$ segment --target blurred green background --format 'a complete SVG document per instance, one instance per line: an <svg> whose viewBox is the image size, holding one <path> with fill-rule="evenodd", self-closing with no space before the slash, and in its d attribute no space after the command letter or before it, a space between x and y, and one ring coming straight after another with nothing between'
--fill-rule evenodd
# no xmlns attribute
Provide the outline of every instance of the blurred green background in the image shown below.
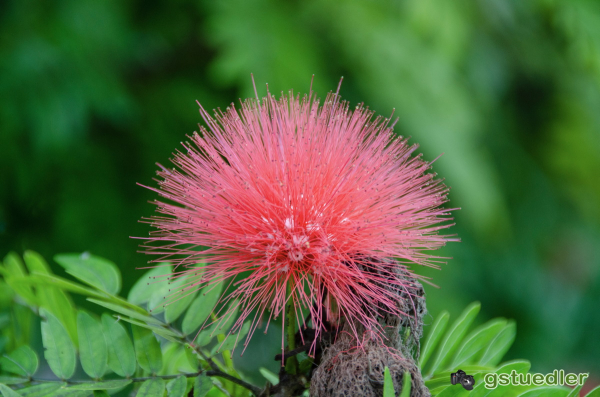
<svg viewBox="0 0 600 397"><path fill-rule="evenodd" d="M555 369L591 373L597 384L600 372L600 1L515 0L291 1L205 1L75 0L53 1L16 0L0 2L0 255L32 248L50 259L55 253L88 251L115 261L124 273L124 292L139 277L148 257L138 252L138 242L129 236L146 236L150 227L137 221L153 214L153 194L135 183L152 184L157 162L167 163L172 153L201 120L195 99L210 110L253 95L250 73L254 74L262 96L267 82L271 92L287 91L306 92L314 73L314 88L322 98L344 76L341 95L353 105L362 101L379 114L399 116L395 131L420 144L426 160L444 153L433 169L451 186L451 205L460 207L453 230L463 242L450 244L442 253L453 258L441 271L423 270L441 289L428 288L428 306L433 316L445 308L455 316L472 300L482 301L481 322L497 315L516 319L519 335L507 358L525 357L533 362L532 372L548 372ZM275 365L271 358L279 349L279 338L258 333L240 365L250 376L259 361Z"/></svg>

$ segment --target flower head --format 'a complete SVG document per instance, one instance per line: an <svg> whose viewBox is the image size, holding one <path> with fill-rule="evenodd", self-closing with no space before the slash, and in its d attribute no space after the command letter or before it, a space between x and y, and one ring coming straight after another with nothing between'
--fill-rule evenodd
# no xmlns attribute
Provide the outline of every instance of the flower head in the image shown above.
<svg viewBox="0 0 600 397"><path fill-rule="evenodd" d="M292 302L298 315L298 326L305 325L300 310L309 311L317 337L329 324L345 319L360 323L368 329L378 330L378 313L385 312L403 316L392 287L407 289L405 278L399 276L399 270L410 273L409 264L432 266L440 259L429 252L453 239L437 233L448 226L449 210L440 207L447 199L447 188L428 171L432 163L413 155L417 147L394 135L389 119L378 117L362 105L350 110L348 103L340 101L338 93L330 93L322 105L311 93L301 98L290 93L277 99L271 94L261 100L247 99L238 111L233 105L211 117L200 105L200 112L209 129L201 127L174 157L175 169L161 168L159 186L155 191L168 201L155 202L162 216L152 217L152 223L158 230L149 238L155 242L150 252L163 254L159 261L170 259L180 266L177 277L197 271L198 263L203 263L203 277L192 284L195 289L229 279L235 287L222 300L238 299L240 315L231 331L236 332L249 315L253 321L247 342L262 319L270 319L283 313L286 303Z"/></svg>

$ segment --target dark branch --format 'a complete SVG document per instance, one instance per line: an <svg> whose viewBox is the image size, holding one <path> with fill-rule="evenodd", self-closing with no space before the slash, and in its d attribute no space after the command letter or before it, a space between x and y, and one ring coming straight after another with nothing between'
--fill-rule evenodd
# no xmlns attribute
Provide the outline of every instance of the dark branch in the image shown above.
<svg viewBox="0 0 600 397"><path fill-rule="evenodd" d="M220 369L213 359L207 355L197 346L192 343L188 338L184 336L180 336L181 341L187 344L200 356L209 364L211 370L205 372L207 376L217 376L226 379L247 389L251 391L255 396L260 396L262 389L240 379L228 374ZM175 332L179 333L177 330L170 326L167 327Z"/></svg>

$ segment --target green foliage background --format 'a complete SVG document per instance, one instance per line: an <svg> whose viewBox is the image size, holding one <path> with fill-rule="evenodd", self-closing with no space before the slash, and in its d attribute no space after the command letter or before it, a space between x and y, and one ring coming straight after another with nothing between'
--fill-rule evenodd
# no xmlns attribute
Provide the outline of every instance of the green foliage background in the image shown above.
<svg viewBox="0 0 600 397"><path fill-rule="evenodd" d="M148 258L137 252L139 243L128 236L145 236L150 228L137 220L154 212L147 202L155 196L135 183L152 184L157 162L164 163L200 120L195 99L211 110L253 94L250 73L254 73L261 94L288 89L306 93L314 73L314 89L323 97L344 76L341 95L353 104L364 102L380 114L388 115L395 108L397 132L420 144L426 160L442 155L434 169L452 188L450 205L460 207L453 230L463 242L449 245L442 254L454 257L441 271L422 270L442 289L428 288L428 307L434 316L445 309L455 316L472 300L482 301L481 321L498 316L517 320L517 340L506 358L527 357L532 363L532 372L549 372L556 368L600 376L600 314L600 177L600 3L588 0L482 0L458 1L426 0L185 1L164 2L67 0L61 1L8 0L0 4L0 257L12 250L32 249L51 259L55 253L89 251L114 261L123 273L123 290L128 292ZM270 335L258 339L239 364L242 370L257 371L256 361L271 368L278 345ZM80 301L81 306L94 310L95 306ZM53 263L57 275L65 272Z"/></svg>

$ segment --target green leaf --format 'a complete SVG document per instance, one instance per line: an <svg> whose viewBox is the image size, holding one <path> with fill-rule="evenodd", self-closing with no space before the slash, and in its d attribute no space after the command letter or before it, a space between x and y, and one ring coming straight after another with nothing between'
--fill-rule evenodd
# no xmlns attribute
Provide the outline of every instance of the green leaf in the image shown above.
<svg viewBox="0 0 600 397"><path fill-rule="evenodd" d="M51 393L50 397L87 397L93 395L92 391L82 390L76 390L72 388L67 387L63 387Z"/></svg>
<svg viewBox="0 0 600 397"><path fill-rule="evenodd" d="M133 310L111 303L91 298L88 298L87 300L98 305L102 306L111 310L129 317L134 318L146 323L151 324L155 324L159 325L163 323L155 318L145 311L143 309L139 308L141 312Z"/></svg>
<svg viewBox="0 0 600 397"><path fill-rule="evenodd" d="M488 322L476 329L468 336L467 336L456 354L452 364L449 368L456 370L460 365L477 363L475 359L479 353L486 350L490 343L505 327L507 323L507 319L495 319Z"/></svg>
<svg viewBox="0 0 600 397"><path fill-rule="evenodd" d="M147 371L154 374L158 372L162 367L162 354L160 346L152 331L148 330L148 329L136 326L132 326L134 345L137 359L140 366Z"/></svg>
<svg viewBox="0 0 600 397"><path fill-rule="evenodd" d="M420 356L420 360L419 364L420 368L424 368L424 367L431 355L434 351L444 332L448 323L449 318L449 314L447 311L443 311L436 319L433 324L424 343Z"/></svg>
<svg viewBox="0 0 600 397"><path fill-rule="evenodd" d="M196 373L200 369L199 365L191 366L190 361L188 358L187 353L190 349L181 343L167 343L163 348L163 367L160 373L165 374ZM198 364L197 359L195 364Z"/></svg>
<svg viewBox="0 0 600 397"><path fill-rule="evenodd" d="M175 372L170 373L177 373L179 372L184 373L188 373L197 372L201 367L202 363L205 361L197 355L188 345L180 345L178 352L178 354L175 358Z"/></svg>
<svg viewBox="0 0 600 397"><path fill-rule="evenodd" d="M40 309L40 313L44 320L41 324L42 338L43 345L45 349L44 355L53 373L58 377L62 379L68 379L74 374L76 363L76 353L75 348L65 328L57 318L48 311L44 309Z"/></svg>
<svg viewBox="0 0 600 397"><path fill-rule="evenodd" d="M90 315L82 311L79 311L77 317L78 332L80 341L79 346L81 364L85 372L93 379L98 379L103 376L106 370L108 353L106 343L101 324L94 318Z"/></svg>
<svg viewBox="0 0 600 397"><path fill-rule="evenodd" d="M480 302L474 302L467 307L445 335L440 344L438 353L429 371L431 375L441 366L450 360L452 354L464 336L480 309Z"/></svg>
<svg viewBox="0 0 600 397"><path fill-rule="evenodd" d="M7 317L9 326L8 326L3 329L7 332L1 332L7 336L6 342L11 342L14 347L28 344L31 342L32 330L35 321L37 327L37 319L30 308L21 304L17 304L15 305L11 305L11 310L4 312Z"/></svg>
<svg viewBox="0 0 600 397"><path fill-rule="evenodd" d="M449 385L445 385L443 386L437 387L433 389L430 389L430 392L432 396L436 396L436 397L443 391L449 387Z"/></svg>
<svg viewBox="0 0 600 397"><path fill-rule="evenodd" d="M178 319L181 314L185 311L197 295L198 291L194 281L198 278L195 276L189 276L187 277L182 277L171 283L169 292L172 294L165 306L165 321L169 324L171 324Z"/></svg>
<svg viewBox="0 0 600 397"><path fill-rule="evenodd" d="M183 345L178 344L174 343L169 343L162 346L162 359L163 365L161 369L160 374L176 374L180 372L173 367L177 365L176 361L180 358L180 349L184 348Z"/></svg>
<svg viewBox="0 0 600 397"><path fill-rule="evenodd" d="M407 370L404 374L403 379L403 383L402 392L400 396L401 397L410 397L412 385L411 380L411 376L410 374Z"/></svg>
<svg viewBox="0 0 600 397"><path fill-rule="evenodd" d="M469 396L469 391L465 389L459 385L450 385L444 388L437 392L436 397L465 397ZM450 382L450 376L448 376L446 381L449 385Z"/></svg>
<svg viewBox="0 0 600 397"><path fill-rule="evenodd" d="M224 340L224 335L228 334L228 332L231 326L238 318L237 314L239 309L239 300L236 299L229 304L227 310L221 309L224 314L221 318L217 319L207 328L200 332L195 340L195 344L201 347L207 345L215 336L222 335ZM230 311L231 307L233 310Z"/></svg>
<svg viewBox="0 0 600 397"><path fill-rule="evenodd" d="M247 334L249 330L251 325L251 321L246 321L239 332L240 333L234 333L226 336L226 339L221 343L216 344L211 351L211 356L215 354L216 352L221 351L229 351L234 349L240 341L244 339Z"/></svg>
<svg viewBox="0 0 600 397"><path fill-rule="evenodd" d="M218 283L218 284L205 287L192 303L190 307L185 314L182 325L183 333L187 335L197 330L210 315L220 298L223 287L223 283Z"/></svg>
<svg viewBox="0 0 600 397"><path fill-rule="evenodd" d="M197 370L200 366L200 361L201 359L196 351L189 345L185 345L185 352L189 365L193 368Z"/></svg>
<svg viewBox="0 0 600 397"><path fill-rule="evenodd" d="M15 281L19 283L38 285L51 285L67 291L73 292L82 295L107 300L122 307L128 308L142 313L146 313L145 310L117 296L115 296L103 291L92 289L88 287L69 280L52 275L41 274L37 273L28 277L22 277Z"/></svg>
<svg viewBox="0 0 600 397"><path fill-rule="evenodd" d="M19 389L20 396L35 397L46 397L50 395L55 391L61 388L65 384L58 382L46 382L34 386L26 387L28 388Z"/></svg>
<svg viewBox="0 0 600 397"><path fill-rule="evenodd" d="M175 379L171 380L166 386L168 393L168 397L184 397L186 391L187 383L185 376L180 376Z"/></svg>
<svg viewBox="0 0 600 397"><path fill-rule="evenodd" d="M384 370L384 382L383 393L383 397L395 397L395 393L393 381L390 372L389 368L386 366Z"/></svg>
<svg viewBox="0 0 600 397"><path fill-rule="evenodd" d="M204 397L212 389L213 385L212 380L208 377L204 375L200 375L195 378L193 396L196 397Z"/></svg>
<svg viewBox="0 0 600 397"><path fill-rule="evenodd" d="M32 285L37 285L54 286L66 291L73 292L81 295L102 298L107 297L104 293L90 289L72 281L61 278L57 276L38 273L26 277L22 277L15 281L21 284Z"/></svg>
<svg viewBox="0 0 600 397"><path fill-rule="evenodd" d="M9 252L4 259L4 266L6 274L5 279L6 283L13 289L15 293L22 297L30 306L37 306L37 300L31 288L25 285L19 284L14 282L15 279L19 279L27 276L24 266L19 256L13 252Z"/></svg>
<svg viewBox="0 0 600 397"><path fill-rule="evenodd" d="M162 397L164 393L165 386L163 380L159 378L154 378L144 381L136 394L136 397Z"/></svg>
<svg viewBox="0 0 600 397"><path fill-rule="evenodd" d="M217 329L218 325L217 321L211 325L200 332L194 340L193 344L198 347L203 347L209 344L218 334ZM212 349L216 352L216 348ZM213 354L215 353L211 353L211 355Z"/></svg>
<svg viewBox="0 0 600 397"><path fill-rule="evenodd" d="M73 303L68 295L62 290L50 285L42 284L36 285L36 295L40 306L46 308L60 320L67 330L74 344L78 343L76 315ZM29 270L32 275L39 275L52 276L50 268L42 256L35 252L27 250L24 254L24 260Z"/></svg>
<svg viewBox="0 0 600 397"><path fill-rule="evenodd" d="M65 269L68 273L91 286L114 295L119 293L121 286L121 275L116 265L112 262L106 259L85 252L81 254L61 254L55 255L54 260Z"/></svg>
<svg viewBox="0 0 600 397"><path fill-rule="evenodd" d="M170 300L170 296L172 293L171 286L172 288L173 278L177 275L172 273L162 277L155 277L154 281L151 284L154 291L148 302L148 311L154 314L158 314L164 312L166 307Z"/></svg>
<svg viewBox="0 0 600 397"><path fill-rule="evenodd" d="M259 368L259 371L264 378L270 383L273 385L277 385L279 382L279 377L274 373L267 369L263 367Z"/></svg>
<svg viewBox="0 0 600 397"><path fill-rule="evenodd" d="M227 310L221 310L222 315L220 319L216 322L217 328L218 333L222 334L226 334L234 323L238 320L239 304L239 298L229 303Z"/></svg>
<svg viewBox="0 0 600 397"><path fill-rule="evenodd" d="M39 362L36 354L29 346L25 345L8 354L4 354L0 361L3 369L8 372L27 377L31 377L37 370Z"/></svg>
<svg viewBox="0 0 600 397"><path fill-rule="evenodd" d="M0 376L0 383L7 384L7 385L16 384L23 384L29 382L29 378L14 377L4 376Z"/></svg>
<svg viewBox="0 0 600 397"><path fill-rule="evenodd" d="M489 344L487 348L484 352L479 362L480 365L485 365L494 366L498 364L514 342L516 335L516 323L513 321L508 321L506 325Z"/></svg>
<svg viewBox="0 0 600 397"><path fill-rule="evenodd" d="M124 326L105 312L102 316L102 324L105 337L108 342L108 358L107 363L109 368L117 374L124 377L130 377L135 373L136 367L136 358L134 349L131 341Z"/></svg>
<svg viewBox="0 0 600 397"><path fill-rule="evenodd" d="M96 397L109 397L109 395L106 391L102 390L94 390L93 392L93 396Z"/></svg>
<svg viewBox="0 0 600 397"><path fill-rule="evenodd" d="M56 289L53 287L38 287L37 289L40 302L40 306L46 309L54 315L64 326L67 331L70 338L75 345L78 341L76 317L76 313L71 299L66 295L64 291Z"/></svg>
<svg viewBox="0 0 600 397"><path fill-rule="evenodd" d="M9 252L5 257L3 263L4 267L9 275L14 276L26 276L27 274L25 267L19 255L14 252Z"/></svg>
<svg viewBox="0 0 600 397"><path fill-rule="evenodd" d="M589 392L586 396L587 397L600 397L600 385Z"/></svg>
<svg viewBox="0 0 600 397"><path fill-rule="evenodd" d="M570 389L559 387L553 386L548 387L541 387L529 390L522 393L517 396L519 397L566 397L569 393Z"/></svg>
<svg viewBox="0 0 600 397"><path fill-rule="evenodd" d="M580 391L582 389L583 385L579 385L570 391L567 397L579 397Z"/></svg>
<svg viewBox="0 0 600 397"><path fill-rule="evenodd" d="M161 326L157 325L147 324L139 321L124 317L120 317L121 320L140 327L148 329L155 333L155 334L175 343L181 343L179 336L172 331Z"/></svg>
<svg viewBox="0 0 600 397"><path fill-rule="evenodd" d="M0 383L0 393L1 393L3 397L20 397L20 395L16 392L12 390L12 389L5 385Z"/></svg>
<svg viewBox="0 0 600 397"><path fill-rule="evenodd" d="M130 384L132 381L128 379L119 379L115 380L109 380L105 381L84 383L75 385L70 387L70 389L85 390L106 390L117 389L122 388Z"/></svg>
<svg viewBox="0 0 600 397"><path fill-rule="evenodd" d="M24 252L23 258L28 269L31 274L36 273L52 275L51 269L45 260L39 253L29 250Z"/></svg>
<svg viewBox="0 0 600 397"><path fill-rule="evenodd" d="M159 277L168 275L172 273L172 266L168 264L160 264L145 272L133 286L129 292L127 300L132 303L138 305L149 302L152 297L164 286L163 280L167 280L167 277Z"/></svg>

